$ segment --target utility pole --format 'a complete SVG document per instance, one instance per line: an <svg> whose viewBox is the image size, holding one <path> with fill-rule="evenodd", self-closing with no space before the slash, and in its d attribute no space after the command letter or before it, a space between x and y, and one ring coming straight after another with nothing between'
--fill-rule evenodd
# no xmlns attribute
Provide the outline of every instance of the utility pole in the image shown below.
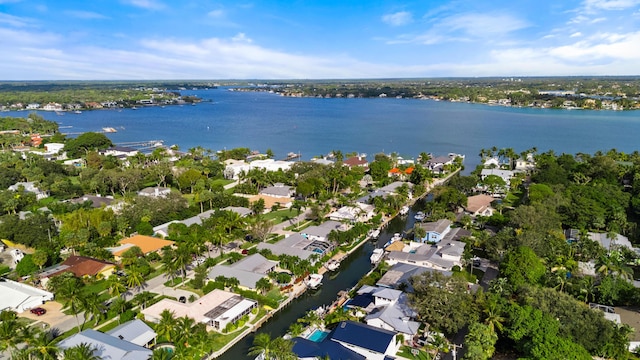
<svg viewBox="0 0 640 360"><path fill-rule="evenodd" d="M457 349L463 347L463 345L459 345L452 343L451 345L453 349L452 350L452 354L453 360L457 360Z"/></svg>

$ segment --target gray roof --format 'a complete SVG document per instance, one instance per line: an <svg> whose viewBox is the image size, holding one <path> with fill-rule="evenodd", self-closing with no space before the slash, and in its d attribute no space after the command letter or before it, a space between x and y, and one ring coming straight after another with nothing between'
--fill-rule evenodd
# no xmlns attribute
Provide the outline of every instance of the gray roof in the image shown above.
<svg viewBox="0 0 640 360"><path fill-rule="evenodd" d="M303 230L302 233L312 236L323 237L327 237L329 233L333 230L338 230L343 225L339 222L330 220L323 223L317 226L311 226Z"/></svg>
<svg viewBox="0 0 640 360"><path fill-rule="evenodd" d="M60 342L58 345L61 349L65 349L76 346L82 343L86 343L95 348L94 354L102 359L123 360L148 360L152 354L151 350L145 348L132 343L104 333L91 329L87 329Z"/></svg>
<svg viewBox="0 0 640 360"><path fill-rule="evenodd" d="M397 287L403 283L408 284L409 279L413 276L415 276L425 272L430 272L439 271L435 269L404 263L397 263L390 268L375 285L379 286L393 288ZM440 272L449 276L453 273L449 271L441 271Z"/></svg>
<svg viewBox="0 0 640 360"><path fill-rule="evenodd" d="M374 293L373 291L373 296L376 297L385 299L393 301L393 300L397 300L401 297L402 293L402 291L386 288L377 288L377 289Z"/></svg>
<svg viewBox="0 0 640 360"><path fill-rule="evenodd" d="M214 280L219 276L223 276L227 278L234 278L238 279L240 285L247 288L251 289L255 289L257 281L258 281L267 275L264 274L256 273L233 268L227 265L216 265L210 270L208 275L209 279Z"/></svg>
<svg viewBox="0 0 640 360"><path fill-rule="evenodd" d="M447 227L449 227L452 223L450 220L446 219L441 219L435 222L430 222L422 224L417 224L421 227L427 232L435 232L441 234L445 231Z"/></svg>
<svg viewBox="0 0 640 360"><path fill-rule="evenodd" d="M606 233L597 233L589 232L588 234L590 239L597 242L604 248L608 250L611 249L612 246L625 247L633 251L633 247L631 243L628 238L620 234L616 234L616 239L610 239Z"/></svg>
<svg viewBox="0 0 640 360"><path fill-rule="evenodd" d="M407 184L410 189L413 185L412 183L399 181L396 181L392 183L380 188L379 190L387 193L393 193L400 187L405 184Z"/></svg>
<svg viewBox="0 0 640 360"><path fill-rule="evenodd" d="M263 274L265 274L272 270L277 264L277 262L269 260L259 254L254 254L248 256L241 260L229 266L230 267L239 270Z"/></svg>
<svg viewBox="0 0 640 360"><path fill-rule="evenodd" d="M107 332L107 334L140 346L143 346L151 342L157 335L151 327L150 327L140 319L135 319L120 325Z"/></svg>
<svg viewBox="0 0 640 360"><path fill-rule="evenodd" d="M220 209L222 210L235 212L241 216L247 216L251 215L252 212L251 209L244 207L239 207L230 206Z"/></svg>
<svg viewBox="0 0 640 360"><path fill-rule="evenodd" d="M415 312L406 305L406 303L396 303L394 304L377 307L365 317L365 321L375 319L379 319L387 324L397 331L406 334L415 335L420 327L420 323L409 319L415 316Z"/></svg>
<svg viewBox="0 0 640 360"><path fill-rule="evenodd" d="M154 233L162 231L166 234L170 225L174 223L180 223L184 224L188 227L194 224L202 224L203 221L208 218L214 214L216 210L208 210L206 211L194 216L180 221L176 220L171 221L154 227L153 228Z"/></svg>
<svg viewBox="0 0 640 360"><path fill-rule="evenodd" d="M292 187L284 185L278 185L274 186L271 186L261 190L260 194L272 196L283 197L290 197L292 192Z"/></svg>
<svg viewBox="0 0 640 360"><path fill-rule="evenodd" d="M276 243L281 246L293 247L301 249L303 249L313 242L310 240L298 233L295 233L290 235L284 239L283 239Z"/></svg>
<svg viewBox="0 0 640 360"><path fill-rule="evenodd" d="M281 255L283 254L292 256L296 256L301 259L309 259L310 256L314 254L314 252L294 247L283 245L279 242L275 244L265 243L267 242L262 242L257 245L258 250L266 249L270 250L273 254L277 255Z"/></svg>
<svg viewBox="0 0 640 360"><path fill-rule="evenodd" d="M84 195L81 197L69 200L69 202L76 204L81 203L83 203L90 200L92 207L97 208L101 207L103 204L107 206L111 204L114 200L113 198L94 195Z"/></svg>

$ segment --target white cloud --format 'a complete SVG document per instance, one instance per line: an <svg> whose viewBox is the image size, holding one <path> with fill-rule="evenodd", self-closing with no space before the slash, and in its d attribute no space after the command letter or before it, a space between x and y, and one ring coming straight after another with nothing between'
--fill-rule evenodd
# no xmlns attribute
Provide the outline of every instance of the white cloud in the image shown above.
<svg viewBox="0 0 640 360"><path fill-rule="evenodd" d="M82 19L106 19L107 17L101 14L96 12L77 10L69 10L64 13L70 16Z"/></svg>
<svg viewBox="0 0 640 360"><path fill-rule="evenodd" d="M123 0L124 3L127 4L145 9L150 10L160 10L166 7L165 6L164 4L158 1L154 0Z"/></svg>
<svg viewBox="0 0 640 360"><path fill-rule="evenodd" d="M585 0L584 5L585 10L590 12L600 10L623 10L634 7L640 5L640 0Z"/></svg>
<svg viewBox="0 0 640 360"><path fill-rule="evenodd" d="M580 32L576 32L574 33L569 36L570 38L581 37L582 35L582 33Z"/></svg>
<svg viewBox="0 0 640 360"><path fill-rule="evenodd" d="M216 9L218 10L213 10L207 13L207 16L213 18L224 18L226 15L225 11L221 9Z"/></svg>
<svg viewBox="0 0 640 360"><path fill-rule="evenodd" d="M4 13L0 13L0 24L6 24L15 27L23 27L28 26L33 24L34 22L32 19L21 17L16 16Z"/></svg>
<svg viewBox="0 0 640 360"><path fill-rule="evenodd" d="M408 24L412 22L413 18L411 13L406 11L398 12L382 16L382 21L387 24L393 26L400 26Z"/></svg>

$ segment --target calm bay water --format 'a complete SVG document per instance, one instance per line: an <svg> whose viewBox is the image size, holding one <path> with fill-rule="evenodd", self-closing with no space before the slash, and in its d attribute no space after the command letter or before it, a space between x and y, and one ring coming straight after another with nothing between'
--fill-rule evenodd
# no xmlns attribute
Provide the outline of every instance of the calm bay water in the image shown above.
<svg viewBox="0 0 640 360"><path fill-rule="evenodd" d="M232 92L221 89L182 92L186 95L197 95L205 101L194 106L149 107L137 109L86 111L81 114L66 113L63 117L51 112L40 112L45 118L59 122L65 132L99 131L102 127L115 127L119 132L107 135L116 143L161 139L168 145L176 144L183 150L198 146L214 150L247 147L263 152L270 147L278 159L290 152L301 153L303 160L335 150L373 154L380 152L396 152L406 158L414 158L422 151L442 155L453 152L467 155L466 164L472 168L478 161L478 153L481 148L511 147L519 152L535 146L540 152L552 149L557 153L592 152L614 148L628 153L637 149L636 140L640 132L640 112L586 111L494 107L485 105L402 99L345 99L289 98L267 93ZM26 116L25 111L8 115Z"/></svg>

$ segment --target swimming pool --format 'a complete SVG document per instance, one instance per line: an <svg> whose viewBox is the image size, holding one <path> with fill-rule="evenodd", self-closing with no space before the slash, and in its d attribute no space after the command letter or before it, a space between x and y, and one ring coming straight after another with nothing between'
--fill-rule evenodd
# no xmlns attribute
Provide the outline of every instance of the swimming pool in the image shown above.
<svg viewBox="0 0 640 360"><path fill-rule="evenodd" d="M312 341L315 342L320 342L326 338L329 333L321 330L316 329L309 335L307 339Z"/></svg>

